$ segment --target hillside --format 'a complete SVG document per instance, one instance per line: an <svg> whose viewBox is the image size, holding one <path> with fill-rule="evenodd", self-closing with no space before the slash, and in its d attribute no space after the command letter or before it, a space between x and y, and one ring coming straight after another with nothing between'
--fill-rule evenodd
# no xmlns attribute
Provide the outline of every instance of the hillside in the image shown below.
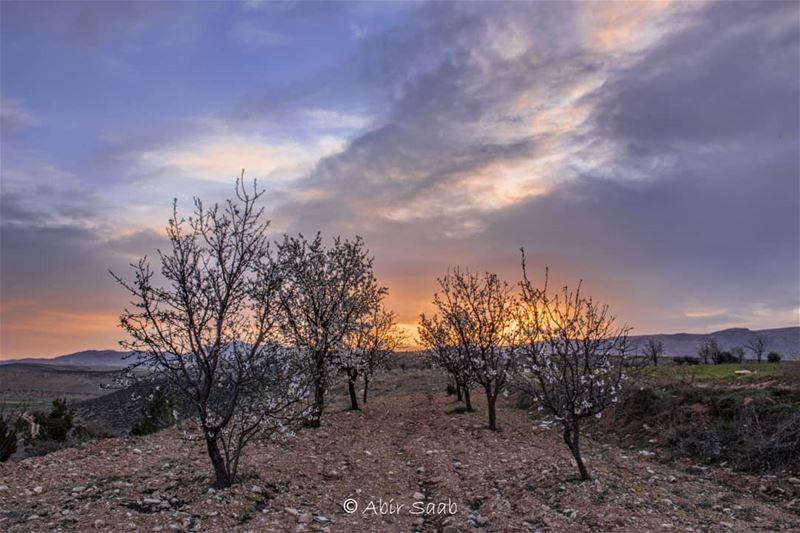
<svg viewBox="0 0 800 533"><path fill-rule="evenodd" d="M62 365L86 367L101 367L122 368L131 363L127 358L129 352L110 350L84 350L86 351L77 352L51 358L29 358L5 360L0 360L0 365L4 365L18 363L28 363L44 365Z"/></svg>
<svg viewBox="0 0 800 533"><path fill-rule="evenodd" d="M483 400L476 397L478 413L458 414L453 401L438 392L374 398L361 413L343 412L341 403L332 405L321 429L300 431L296 437L280 442L254 443L245 455L241 483L222 491L209 490L210 471L203 443L177 427L146 437L101 440L21 462L0 464L0 529L10 531L81 530L277 531L384 532L433 531L653 531L664 530L786 531L800 528L800 519L790 499L800 497L800 488L783 479L765 479L732 473L723 468L699 468L687 461L662 462L659 454L652 456L585 438L585 454L597 480L576 483L574 467L558 432L536 427L523 411L503 406L500 411L501 432L486 431ZM412 503L419 500L447 505L444 513L421 516L409 513ZM404 505L400 513L380 515L365 511L370 502L391 502ZM360 510L348 515L341 506L347 497L356 499Z"/></svg>
<svg viewBox="0 0 800 533"><path fill-rule="evenodd" d="M758 330L752 330L745 328L735 328L723 330L707 334L691 334L687 333L643 335L629 337L635 350L637 350L649 340L657 340L663 343L666 356L677 356L696 355L701 344L705 338L712 336L719 342L721 349L726 350L739 346L744 347L747 342L757 334L763 336L766 341L766 352L775 351L780 354L786 360L796 360L800 358L800 327L787 327L781 328ZM753 354L746 350L746 357L750 358Z"/></svg>
<svg viewBox="0 0 800 533"><path fill-rule="evenodd" d="M117 373L107 367L95 368L68 366L52 364L12 363L0 365L0 405L21 406L37 409L47 406L54 398L65 398L71 403L90 399L109 394L104 387L112 385Z"/></svg>

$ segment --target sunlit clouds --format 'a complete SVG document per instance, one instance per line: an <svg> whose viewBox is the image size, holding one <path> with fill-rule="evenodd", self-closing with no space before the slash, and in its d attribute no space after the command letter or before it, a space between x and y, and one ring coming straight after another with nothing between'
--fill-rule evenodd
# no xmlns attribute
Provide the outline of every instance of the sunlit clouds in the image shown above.
<svg viewBox="0 0 800 533"><path fill-rule="evenodd" d="M2 4L2 176L0 202L2 309L0 358L53 355L86 348L113 348L121 334L114 322L127 298L107 274L164 245L163 230L174 199L187 208L195 194L210 203L225 198L243 169L266 190L265 205L276 238L283 232L361 235L376 257L376 270L403 327L413 338L418 313L428 311L437 278L457 264L475 271L492 270L513 281L519 276L519 248L523 246L536 273L549 265L560 282L584 281L586 290L603 298L640 333L797 325L800 287L800 95L800 13L795 2L653 2L135 3L112 9L100 3L7 3Z"/></svg>

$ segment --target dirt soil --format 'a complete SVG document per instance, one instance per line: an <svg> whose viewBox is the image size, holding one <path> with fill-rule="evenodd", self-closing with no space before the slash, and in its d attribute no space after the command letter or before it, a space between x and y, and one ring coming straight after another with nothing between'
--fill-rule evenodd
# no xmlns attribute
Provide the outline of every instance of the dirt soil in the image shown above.
<svg viewBox="0 0 800 533"><path fill-rule="evenodd" d="M800 530L800 479L762 478L675 461L598 442L590 437L584 438L585 458L595 480L577 482L575 468L558 432L541 428L523 412L506 405L498 413L500 432L485 430L485 407L475 391L476 413L458 413L453 398L425 392L373 398L361 412L347 412L339 402L327 412L321 429L300 431L296 437L279 442L253 444L243 460L242 478L235 487L219 492L209 488L211 470L203 445L184 427L175 427L150 436L98 440L43 456L0 465L0 531L329 531L334 532L489 531L796 531ZM342 507L347 498L355 499L359 509L349 515ZM415 514L424 502L430 514Z"/></svg>

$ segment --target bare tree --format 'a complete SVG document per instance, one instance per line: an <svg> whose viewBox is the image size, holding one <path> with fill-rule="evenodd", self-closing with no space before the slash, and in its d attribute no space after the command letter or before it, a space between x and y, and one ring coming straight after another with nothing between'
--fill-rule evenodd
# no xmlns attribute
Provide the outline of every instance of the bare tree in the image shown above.
<svg viewBox="0 0 800 533"><path fill-rule="evenodd" d="M744 360L745 352L743 347L739 346L731 348L730 352L733 357L741 364Z"/></svg>
<svg viewBox="0 0 800 533"><path fill-rule="evenodd" d="M440 319L438 315L427 317L424 313L420 315L420 322L418 328L420 343L427 349L428 355L434 364L448 373L455 383L458 397L458 401L464 401L466 411L470 412L474 410L471 403L470 388L474 382L472 365L456 331L448 322Z"/></svg>
<svg viewBox="0 0 800 533"><path fill-rule="evenodd" d="M664 350L663 343L660 341L652 339L648 339L643 348L643 354L646 359L653 362L654 367L658 365L659 358L663 355Z"/></svg>
<svg viewBox="0 0 800 533"><path fill-rule="evenodd" d="M481 276L457 268L439 280L441 291L435 294L433 302L442 317L454 331L470 364L474 381L483 387L487 398L488 425L491 430L497 430L496 413L496 400L504 390L514 369L515 355L515 339L514 316L517 303L510 286L495 274L487 273Z"/></svg>
<svg viewBox="0 0 800 533"><path fill-rule="evenodd" d="M517 385L533 399L539 411L551 416L562 425L564 441L574 457L582 480L590 479L590 475L582 459L580 440L581 422L588 417L599 417L607 407L617 402L626 376L623 371L628 348L628 335L630 328L626 325L618 326L608 307L582 295L580 282L575 290L565 287L553 297L548 294L547 279L541 288L536 288L527 276L523 254L523 279L521 286L519 325L522 338L520 368Z"/></svg>
<svg viewBox="0 0 800 533"><path fill-rule="evenodd" d="M339 359L339 367L346 375L348 379L348 390L351 402L351 410L359 410L356 390L356 385L359 377L363 377L364 381L363 402L367 402L367 393L370 380L402 342L403 336L397 327L394 313L384 310L378 300L369 313L361 317L359 326L345 336Z"/></svg>
<svg viewBox="0 0 800 533"><path fill-rule="evenodd" d="M709 360L715 362L720 357L721 351L718 342L713 336L704 338L698 351L698 356L702 359L704 364L708 364Z"/></svg>
<svg viewBox="0 0 800 533"><path fill-rule="evenodd" d="M761 334L755 334L745 345L746 348L751 351L759 364L761 363L763 355L766 350L766 340Z"/></svg>
<svg viewBox="0 0 800 533"><path fill-rule="evenodd" d="M278 261L283 279L281 290L282 327L289 340L310 359L314 384L314 403L306 425L319 428L324 407L324 399L331 375L336 365L335 357L347 335L360 327L362 318L370 312L372 304L386 292L385 287L379 287L373 273L373 260L360 237L352 241L335 238L332 247L326 248L319 233L310 243L301 235L297 237L285 236L283 242L278 245Z"/></svg>
<svg viewBox="0 0 800 533"><path fill-rule="evenodd" d="M158 284L146 257L134 265L134 281L128 282L113 273L115 279L131 293L133 310L124 309L119 322L131 338L119 344L135 353L127 376L168 386L186 407L188 416L201 428L218 487L227 487L235 481L242 449L255 437L266 437L285 430L304 414L306 389L304 361L292 351L280 348L276 342L275 318L281 281L276 267L270 259L266 232L269 222L262 219L263 209L256 206L261 194L254 181L251 191L240 178L236 184L236 199L208 208L195 198L193 215L186 219L179 217L176 200L166 230L171 249L159 251L161 280Z"/></svg>

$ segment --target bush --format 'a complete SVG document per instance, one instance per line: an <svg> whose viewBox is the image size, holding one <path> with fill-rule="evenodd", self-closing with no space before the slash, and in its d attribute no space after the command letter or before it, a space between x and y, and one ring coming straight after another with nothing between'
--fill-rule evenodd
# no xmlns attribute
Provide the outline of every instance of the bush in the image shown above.
<svg viewBox="0 0 800 533"><path fill-rule="evenodd" d="M131 435L148 435L172 425L175 421L173 414L173 403L162 388L157 388L148 398L141 410L141 416L134 424L131 430Z"/></svg>
<svg viewBox="0 0 800 533"><path fill-rule="evenodd" d="M770 352L767 357L767 361L770 363L777 363L781 361L781 355L776 352Z"/></svg>
<svg viewBox="0 0 800 533"><path fill-rule="evenodd" d="M654 389L646 387L636 389L625 395L618 411L626 422L630 422L647 419L659 413L663 408L663 402L660 395Z"/></svg>
<svg viewBox="0 0 800 533"><path fill-rule="evenodd" d="M17 448L17 439L18 441L16 424L17 420L12 414L7 414L0 412L0 462L5 462L16 452Z"/></svg>
<svg viewBox="0 0 800 533"><path fill-rule="evenodd" d="M27 443L31 445L33 441L51 441L62 442L66 441L68 435L73 426L73 416L71 411L67 406L66 398L62 399L57 399L53 401L53 408L50 413L46 415L40 412L34 414L34 422L39 425L39 432L34 436L27 436Z"/></svg>
<svg viewBox="0 0 800 533"><path fill-rule="evenodd" d="M716 352L712 357L714 364L724 364L737 363L739 362L738 358L728 351L723 351L721 352Z"/></svg>
<svg viewBox="0 0 800 533"><path fill-rule="evenodd" d="M699 358L690 356L678 356L673 359L675 364L680 365L686 364L687 365L698 365L700 362Z"/></svg>
<svg viewBox="0 0 800 533"><path fill-rule="evenodd" d="M768 391L743 398L738 391L712 391L686 387L668 387L663 389L644 388L630 393L620 406L615 419L622 421L621 432L634 435L644 423L663 437L663 445L677 455L693 457L707 463L727 462L733 469L760 474L783 471L798 472L800 468L800 411L797 394L789 394L779 391ZM641 438L650 438L653 433L644 433Z"/></svg>
<svg viewBox="0 0 800 533"><path fill-rule="evenodd" d="M452 383L448 383L446 389L446 394L449 396L455 395L457 392L456 388Z"/></svg>

